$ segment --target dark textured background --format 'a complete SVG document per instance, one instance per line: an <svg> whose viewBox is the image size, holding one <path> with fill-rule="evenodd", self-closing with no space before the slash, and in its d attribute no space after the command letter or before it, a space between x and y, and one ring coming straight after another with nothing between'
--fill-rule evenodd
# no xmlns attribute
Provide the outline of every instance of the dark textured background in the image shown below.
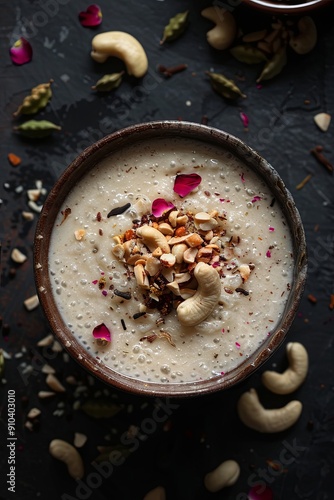
<svg viewBox="0 0 334 500"><path fill-rule="evenodd" d="M41 18L41 4L33 0L0 2L1 70L0 236L2 241L1 346L11 358L6 360L4 379L1 388L1 462L0 499L55 500L61 499L138 500L157 484L165 487L168 499L193 500L216 498L244 500L252 485L256 484L260 499L293 499L326 500L334 497L334 476L333 311L328 307L333 288L333 249L334 243L333 178L310 154L309 149L319 143L324 146L326 155L333 163L333 124L325 134L314 125L313 116L320 111L333 112L334 96L334 56L333 7L311 13L318 27L319 39L316 48L304 57L289 52L288 65L280 75L257 89L255 82L260 68L239 63L228 54L215 51L207 44L205 35L211 24L200 16L201 9L211 3L206 1L100 1L104 22L95 30L84 28L78 23L78 13L90 4L76 0L51 1L57 11ZM286 365L285 347L281 348L263 367L242 385L223 393L174 403L165 422L152 425L152 414L159 401L119 393L92 379L64 354L36 346L37 342L48 334L49 330L41 310L26 311L22 301L35 293L32 265L32 253L35 222L24 222L20 212L28 209L26 192L40 178L47 191L70 161L87 146L108 133L134 123L162 119L183 119L199 123L203 115L207 115L209 125L222 129L244 140L273 164L292 193L304 223L309 248L309 277L299 310L287 340L302 342L309 351L310 365L307 382L291 396L274 396L260 386L260 372L274 366L281 371ZM122 63L114 60L100 66L89 58L91 40L95 33L111 30L128 31L140 40L149 55L149 72L140 83L127 76L117 91L104 95L95 94L90 88L101 75L122 68ZM122 452L130 456L97 486L75 492L76 483L68 477L63 464L52 459L48 452L48 443L56 437L72 441L75 431L88 435L87 444L80 450L86 466L85 484L93 478L91 462L98 456L97 446L112 444L119 449L121 437L132 425L140 428L135 442L138 448L129 454L130 445L123 446ZM304 404L302 416L295 426L280 434L262 435L243 426L236 415L236 402L240 394L249 387L256 387L266 407L279 407L294 397ZM31 87L54 78L52 102L36 117L48 119L62 125L62 131L43 141L25 141L12 132L12 114ZM9 493L6 486L7 452L5 447L7 412L7 389L16 390L16 431L17 435L16 494ZM204 489L203 475L228 458L237 459L241 468L240 478L234 486L213 496ZM205 74L209 69L235 79L248 98L234 103L228 102L213 92ZM164 27L170 17L188 8L190 12L190 25L183 37L162 47L158 44ZM113 418L97 420L76 409L78 403L90 398L113 402L121 410ZM270 25L271 17L241 5L234 11L238 24L246 33ZM55 367L57 376L66 385L66 392L48 400L38 400L38 391L47 389L41 367L46 362ZM9 58L9 48L21 34L28 36L34 51L32 63L14 67ZM167 80L156 71L157 64L173 65L187 63L187 70ZM16 246L28 255L28 260L14 272L9 252ZM24 427L29 409L36 406L43 411L31 431ZM10 166L6 157L12 151L24 159L19 167ZM296 190L296 185L310 172L313 178L302 190ZM249 131L245 132L239 115L241 110L249 116ZM67 375L75 375L81 389L65 382ZM307 299L309 293L318 298L315 305ZM14 192L18 186L23 186L23 193Z"/></svg>

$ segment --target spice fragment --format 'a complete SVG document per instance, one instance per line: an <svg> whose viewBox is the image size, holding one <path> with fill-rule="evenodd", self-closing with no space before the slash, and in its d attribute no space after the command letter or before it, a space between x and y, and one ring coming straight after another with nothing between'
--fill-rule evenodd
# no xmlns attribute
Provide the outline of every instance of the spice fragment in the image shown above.
<svg viewBox="0 0 334 500"><path fill-rule="evenodd" d="M165 77L169 78L175 74L176 74L185 70L189 66L186 64L178 64L178 65L167 67L163 65L158 65L158 69L159 73L163 74Z"/></svg>
<svg viewBox="0 0 334 500"><path fill-rule="evenodd" d="M107 216L109 219L109 217L123 214L129 207L130 209L131 204L130 203L126 203L125 205L118 207L116 207L109 212Z"/></svg>
<svg viewBox="0 0 334 500"><path fill-rule="evenodd" d="M123 292L119 290L115 289L114 292L114 294L126 300L130 300L131 298L132 297L130 292Z"/></svg>
<svg viewBox="0 0 334 500"><path fill-rule="evenodd" d="M330 297L330 301L329 306L330 310L333 310L334 308L334 294L331 294Z"/></svg>
<svg viewBox="0 0 334 500"><path fill-rule="evenodd" d="M318 161L321 164L332 174L334 169L333 165L332 165L322 152L323 151L323 147L319 145L315 147L310 151L313 155Z"/></svg>
<svg viewBox="0 0 334 500"><path fill-rule="evenodd" d="M8 155L7 155L9 163L13 166L16 166L20 165L22 161L20 157L13 153L8 153Z"/></svg>
<svg viewBox="0 0 334 500"><path fill-rule="evenodd" d="M303 188L310 180L312 177L312 175L310 174L306 176L296 187L297 190L299 190Z"/></svg>
<svg viewBox="0 0 334 500"><path fill-rule="evenodd" d="M313 294L309 294L307 297L310 302L315 304L316 302L317 304L317 299Z"/></svg>

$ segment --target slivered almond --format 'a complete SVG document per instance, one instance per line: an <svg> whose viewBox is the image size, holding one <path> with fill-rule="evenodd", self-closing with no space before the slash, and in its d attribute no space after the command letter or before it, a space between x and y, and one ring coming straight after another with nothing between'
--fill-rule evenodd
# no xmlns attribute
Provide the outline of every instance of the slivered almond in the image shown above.
<svg viewBox="0 0 334 500"><path fill-rule="evenodd" d="M124 258L125 250L122 244L116 244L112 249L112 253L120 260Z"/></svg>
<svg viewBox="0 0 334 500"><path fill-rule="evenodd" d="M146 264L145 268L149 275L152 276L156 275L159 271L161 268L160 260L152 256L147 258Z"/></svg>
<svg viewBox="0 0 334 500"><path fill-rule="evenodd" d="M189 249L185 250L184 255L183 257L185 262L189 264L195 262L196 256L198 252L198 250L195 246L195 248L187 248Z"/></svg>
<svg viewBox="0 0 334 500"><path fill-rule="evenodd" d="M178 283L175 281L172 282L167 284L166 287L173 293L178 296L179 294L180 296L180 289Z"/></svg>
<svg viewBox="0 0 334 500"><path fill-rule="evenodd" d="M179 213L179 211L177 210L173 210L169 215L168 219L171 225L175 228L177 225L177 217Z"/></svg>
<svg viewBox="0 0 334 500"><path fill-rule="evenodd" d="M169 268L173 267L175 265L176 261L176 256L171 253L167 254L163 254L160 258L160 261L163 266Z"/></svg>
<svg viewBox="0 0 334 500"><path fill-rule="evenodd" d="M251 271L249 265L245 264L241 264L238 269L240 274L243 281L243 282L247 281L250 275Z"/></svg>
<svg viewBox="0 0 334 500"><path fill-rule="evenodd" d="M190 273L186 272L182 273L176 273L175 276L175 282L179 283L185 283L191 280L191 276Z"/></svg>
<svg viewBox="0 0 334 500"><path fill-rule="evenodd" d="M158 247L152 252L152 256L155 257L161 257L161 256L163 253L162 249L159 247Z"/></svg>
<svg viewBox="0 0 334 500"><path fill-rule="evenodd" d="M84 236L85 236L86 232L84 229L81 229L74 231L75 238L78 242L79 241L83 240Z"/></svg>
<svg viewBox="0 0 334 500"><path fill-rule="evenodd" d="M185 243L181 243L174 245L172 248L172 253L175 257L176 259L176 263L180 264L182 263L184 259L184 255L185 251L189 248Z"/></svg>
<svg viewBox="0 0 334 500"><path fill-rule="evenodd" d="M331 120L331 115L330 115L326 113L318 113L318 114L314 116L314 121L321 131L325 132L328 130Z"/></svg>
<svg viewBox="0 0 334 500"><path fill-rule="evenodd" d="M187 236L187 237L185 240L187 244L191 247L196 247L202 244L204 240L197 234L195 233L192 234Z"/></svg>
<svg viewBox="0 0 334 500"><path fill-rule="evenodd" d="M27 260L27 256L20 251L19 249L15 248L14 248L11 253L11 259L16 263L21 264Z"/></svg>
<svg viewBox="0 0 334 500"><path fill-rule="evenodd" d="M174 233L174 231L171 225L167 223L160 223L158 227L158 229L162 234L172 236Z"/></svg>
<svg viewBox="0 0 334 500"><path fill-rule="evenodd" d="M54 374L48 374L46 378L46 382L49 387L56 392L65 392L66 390L65 388Z"/></svg>
<svg viewBox="0 0 334 500"><path fill-rule="evenodd" d="M137 283L140 287L147 289L149 288L149 282L148 277L142 264L139 264L134 267L134 272Z"/></svg>

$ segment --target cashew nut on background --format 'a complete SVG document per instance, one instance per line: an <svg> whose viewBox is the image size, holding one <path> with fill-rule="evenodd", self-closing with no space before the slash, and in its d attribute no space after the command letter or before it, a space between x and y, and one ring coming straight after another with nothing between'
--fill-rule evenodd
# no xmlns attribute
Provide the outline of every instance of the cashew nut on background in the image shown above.
<svg viewBox="0 0 334 500"><path fill-rule="evenodd" d="M317 29L315 24L313 20L310 16L304 16L298 21L298 25L299 33L296 35L290 38L289 44L294 51L299 54L305 54L311 51L315 47L317 40Z"/></svg>
<svg viewBox="0 0 334 500"><path fill-rule="evenodd" d="M50 454L55 458L65 463L67 467L70 476L75 479L81 479L84 475L84 466L83 461L78 451L69 443L63 440L59 439L55 439L50 442L49 449Z"/></svg>
<svg viewBox="0 0 334 500"><path fill-rule="evenodd" d="M223 50L229 47L232 43L235 37L237 32L237 28L235 20L233 15L226 9L215 6L211 6L204 9L201 13L203 17L211 21L217 25L207 32L207 40L210 45L214 48L219 50Z"/></svg>
<svg viewBox="0 0 334 500"><path fill-rule="evenodd" d="M138 40L128 33L119 31L111 31L98 34L93 38L91 56L96 62L103 63L110 57L116 57L122 60L125 64L128 74L138 78L144 76L148 68L148 60L144 49Z"/></svg>
<svg viewBox="0 0 334 500"><path fill-rule="evenodd" d="M239 465L236 461L232 460L226 460L220 464L217 468L207 474L204 479L204 483L207 490L213 493L218 491L226 487L231 486L235 484L240 474L240 469Z"/></svg>
<svg viewBox="0 0 334 500"><path fill-rule="evenodd" d="M240 397L237 405L237 409L239 417L246 426L262 433L273 433L285 430L292 426L297 421L301 414L302 410L302 403L296 400L291 401L284 407L277 409L265 409L260 402L256 390L252 388Z"/></svg>
<svg viewBox="0 0 334 500"><path fill-rule="evenodd" d="M289 366L284 373L280 373L273 371L265 371L262 375L262 382L267 389L276 394L289 394L296 390L304 381L306 377L308 369L308 355L306 350L303 345L297 342L292 342L287 344L286 349L289 365Z"/></svg>
<svg viewBox="0 0 334 500"><path fill-rule="evenodd" d="M196 266L194 272L194 276L199 284L195 294L180 304L177 308L177 313L179 322L186 326L194 326L205 320L213 311L217 305L221 294L221 284L218 272L211 266L203 262L199 262Z"/></svg>

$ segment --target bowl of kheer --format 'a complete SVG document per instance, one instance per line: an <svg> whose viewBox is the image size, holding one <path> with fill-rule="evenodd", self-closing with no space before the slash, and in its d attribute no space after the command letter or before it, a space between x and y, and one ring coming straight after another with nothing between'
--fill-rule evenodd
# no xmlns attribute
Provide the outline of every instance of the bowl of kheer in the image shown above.
<svg viewBox="0 0 334 500"><path fill-rule="evenodd" d="M40 302L54 334L60 343L81 366L111 386L136 394L160 396L195 396L229 388L249 376L264 363L284 340L293 321L305 283L307 263L305 237L300 217L291 195L274 168L241 140L215 128L188 122L162 121L134 125L107 136L84 150L66 169L50 192L42 211L36 228L34 257L35 279Z"/></svg>

